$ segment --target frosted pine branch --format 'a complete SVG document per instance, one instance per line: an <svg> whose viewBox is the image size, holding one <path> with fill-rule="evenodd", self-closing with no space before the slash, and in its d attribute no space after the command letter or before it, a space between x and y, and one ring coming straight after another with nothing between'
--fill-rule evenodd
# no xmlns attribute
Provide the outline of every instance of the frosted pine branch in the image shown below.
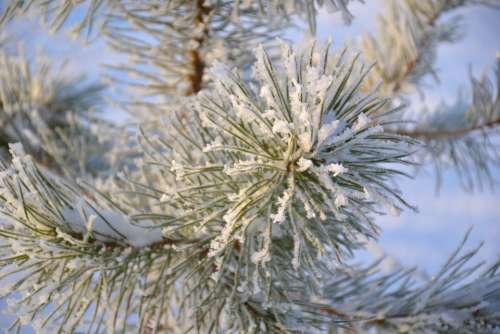
<svg viewBox="0 0 500 334"><path fill-rule="evenodd" d="M441 15L453 9L476 1L392 1L381 36L366 38L361 55L349 48L338 51L315 42L293 48L274 39L292 25L297 16L307 20L313 33L320 9L340 10L349 21L348 0L188 1L16 0L0 5L1 23L6 24L14 17L27 12L39 13L54 30L66 28L70 22L78 22L69 32L75 35L102 36L113 49L130 57L125 62L107 67L115 89L123 83L128 91L123 106L141 121L136 139L118 140L117 130L104 134L112 152L125 157L112 166L124 166L116 175L91 179L83 166L88 162L84 143L105 154L92 129L96 124L84 111L95 104L95 92L76 89L75 82L49 75L50 65L38 70L25 61L5 57L0 92L0 119L9 137L4 144L19 140L36 159L24 154L19 144L9 144L12 158L0 167L0 297L6 297L9 312L15 316L11 332L30 324L37 332L134 333L353 333L488 333L497 331L500 322L498 262L483 272L469 261L478 251L465 252L462 245L431 280L418 281L409 269L381 274L379 262L368 267L348 265L349 256L380 234L373 218L411 208L396 183L405 165L413 165L419 138L429 145L438 142L432 133L469 143L473 132L497 130L498 93L488 79L473 80L473 102L460 116L423 119L416 127L393 128L405 120L393 102L380 96L374 81L382 79L382 96L400 96L433 70L437 43L456 40L458 24L453 20L442 22ZM483 142L474 145L478 157L469 168L482 173L480 155ZM51 118L53 111L74 109L72 116ZM40 151L55 162L48 164L36 154ZM379 60L367 67L360 58ZM85 175L87 182L73 177Z"/></svg>
<svg viewBox="0 0 500 334"><path fill-rule="evenodd" d="M367 268L338 268L335 273L326 280L321 295L311 298L309 302L296 301L303 307L302 311L316 312L320 317L345 320L346 334L352 329L359 333L443 333L464 334L468 333L487 334L500 332L500 289L499 261L487 266L482 263L477 264L473 262L481 246L468 251L464 250L469 231L459 247L455 250L437 273L429 280L420 282L414 278L415 269L401 269L388 274L382 273L377 262Z"/></svg>
<svg viewBox="0 0 500 334"><path fill-rule="evenodd" d="M301 1L291 0L274 0L268 1L267 8L266 5L266 1L258 0L262 8L266 8L266 11L271 15L283 15L288 16L291 14L297 14L305 18L308 23L311 32L315 34L316 28L316 17L320 9L325 9L331 12L341 12L343 18L346 23L350 23L353 17L347 6L354 1L350 0L317 0L307 1L299 0ZM243 0L242 2L250 3L250 1ZM364 0L357 0L363 4Z"/></svg>
<svg viewBox="0 0 500 334"><path fill-rule="evenodd" d="M0 235L2 239L0 262L1 297L9 297L9 307L17 317L12 328L31 324L37 332L45 333L60 330L70 332L80 329L100 331L100 327L106 324L107 332L140 328L146 324L135 323L131 315L145 313L151 316L159 309L143 301L142 296L155 290L159 280L167 284L163 267L170 263L171 241L164 239L160 230L141 228L132 224L130 216L104 195L73 186L61 179L43 171L33 163L32 159L24 154L20 145L11 145L12 165L3 164L0 173ZM150 259L151 248L155 250L157 259ZM157 293L157 298L165 298L166 292Z"/></svg>
<svg viewBox="0 0 500 334"><path fill-rule="evenodd" d="M261 43L265 43L280 35L284 29L291 26L293 18L302 17L309 22L311 29L315 29L317 13L320 8L325 7L330 11L341 11L347 22L352 18L347 6L350 0L305 1L274 0L270 1L227 1L223 0L211 1L203 0L195 1L177 0L164 3L123 1L91 0L76 3L68 0L33 1L28 2L15 0L0 9L0 24L9 22L12 18L27 12L41 13L52 29L57 30L65 26L66 21L78 21L74 26L68 28L76 37L82 34L93 35L104 34L112 48L129 56L129 62L121 64L110 64L110 78L115 86L123 84L137 96L124 102L133 103L132 110L138 106L147 106L145 99L153 96L163 100L166 94L172 96L197 93L206 84L205 69L211 65L215 59L243 67L251 62L253 56L251 50ZM83 18L77 17L80 12L84 12Z"/></svg>
<svg viewBox="0 0 500 334"><path fill-rule="evenodd" d="M7 22L17 15L27 12L34 7L40 11L54 30L60 29L72 14L79 9L85 12L84 17L71 29L74 34L80 34L84 32L88 34L100 28L98 24L105 24L105 19L116 13L116 9L122 5L127 5L127 1L115 2L108 0L89 0L76 3L70 0L29 1L19 0L14 0L0 8L2 12L0 18L0 24ZM229 1L218 0L207 2L208 6L220 7L230 6L232 8L229 14L234 20L238 20L246 14L248 9L257 10L263 16L290 16L297 15L305 18L313 32L316 27L316 16L320 8L325 7L329 11L340 11L345 21L349 23L353 16L348 9L348 4L353 0L328 0L298 1L283 0L259 1L238 0L233 3ZM160 12L177 8L184 5L188 5L191 1L181 0L176 0L165 3L141 4L143 9Z"/></svg>
<svg viewBox="0 0 500 334"><path fill-rule="evenodd" d="M378 17L380 32L376 35L366 35L361 44L364 56L376 61L374 68L366 81L364 89L380 84L382 93L387 96L405 97L420 86L421 81L428 75L437 77L434 66L436 58L436 50L440 43L456 41L461 36L459 20L453 18L442 20L444 15L467 5L495 5L491 1L459 1L435 0L426 2L409 0L404 1L389 1L384 13ZM499 121L498 114L496 83L491 83L488 78L477 80L472 78L472 102L462 98L454 106L440 105L435 112L426 113L421 112L415 117L405 114L401 121L417 124L403 128L388 130L403 135L411 136L426 143L418 161L430 164L435 168L438 186L445 170L450 166L457 173L466 189L482 188L483 184L492 180L492 173L499 160L496 135Z"/></svg>
<svg viewBox="0 0 500 334"><path fill-rule="evenodd" d="M261 210L263 206L273 208L271 218L274 223L283 223L290 214L300 221L318 218L325 221L331 218L338 221L353 220L352 224L366 222L366 226L360 225L355 229L372 236L375 231L368 217L373 201L384 206L391 212L398 212L405 205L397 191L384 184L392 171L379 169L377 163L402 163L411 148L405 138L384 134L382 128L385 120L381 118L370 119L370 115L386 103L372 95L363 95L357 91L367 70L357 62L356 58L350 59L342 53L332 54L328 45L322 48L313 44L303 50L293 50L283 44L281 63L271 63L263 49L259 51L254 69L254 77L258 84L255 88L247 87L235 73L223 68L216 70L217 77L226 79L215 79L218 99L206 93L197 106L205 126L215 129L219 135L217 140L205 147L204 152L221 152L226 159L233 158L234 162L224 164L223 172L246 184L232 200L234 206L224 215L229 240L240 234L239 227L233 226L237 219L248 220L244 224L251 224L255 210ZM339 237L348 244L347 235ZM260 182L261 177L267 179L266 183ZM369 148L365 153L359 147ZM222 247L228 240L222 240Z"/></svg>
<svg viewBox="0 0 500 334"><path fill-rule="evenodd" d="M131 2L118 4L103 31L113 49L129 56L132 61L121 64L112 64L110 78L116 84L124 84L128 88L132 87L135 94L144 92L141 97L130 101L135 108L149 105L145 102L176 98L180 95L194 94L207 85L206 70L216 59L243 67L252 60L251 48L279 34L285 26L290 26L284 19L279 18L270 26L262 17L255 3L241 10L242 20L237 20L234 15L237 4L227 1L218 1L212 2L201 0L199 1L175 1L160 6Z"/></svg>
<svg viewBox="0 0 500 334"><path fill-rule="evenodd" d="M429 75L437 77L435 66L437 48L440 43L454 42L461 37L460 21L456 16L442 21L444 15L454 10L477 2L464 0L433 0L429 1L407 0L400 1L388 0L385 7L385 11L377 17L378 29L377 34L365 34L360 44L360 48L366 58L376 62L373 70L365 83L368 88L381 83L381 93L387 96L399 96L407 94L417 88L423 78Z"/></svg>
<svg viewBox="0 0 500 334"><path fill-rule="evenodd" d="M40 162L55 170L71 175L83 175L101 168L105 160L96 157L95 152L99 152L102 147L97 144L97 138L91 127L97 123L92 115L102 103L101 96L103 86L96 84L87 83L84 77L67 75L63 66L58 67L40 54L36 61L31 61L20 51L16 57L5 53L0 53L0 154L5 156L8 143L20 142L30 154L34 156Z"/></svg>
<svg viewBox="0 0 500 334"><path fill-rule="evenodd" d="M287 319L274 300L280 294L292 298L287 291L291 277L298 276L304 282L306 290L312 292L327 268L326 263L339 263L360 246L359 237L376 237L378 230L371 217L381 209L395 215L407 205L398 189L387 182L400 173L396 167L405 163L414 143L411 139L384 133L383 127L395 114L372 116L388 103L374 94L362 94L359 88L368 68L346 51L332 52L330 45L320 46L313 43L302 49L292 49L284 43L279 61L271 62L263 48L259 50L254 68L253 85L248 85L239 74L220 64L211 70L215 91L207 90L190 99L166 121L163 130L144 131L140 138L146 157L143 168L145 177L137 184L129 181L133 194L147 196L155 212L133 216L136 221L152 219L163 228L164 234L172 238L194 237L208 241L203 248L204 256L190 277L202 301L189 299L189 305L193 305L204 319L212 298L216 295L229 302L228 307L239 310L251 304L259 318L267 319L265 329ZM244 316L238 312L229 314L237 319Z"/></svg>
<svg viewBox="0 0 500 334"><path fill-rule="evenodd" d="M500 96L499 92L500 76L500 61L497 60L497 65L493 77L485 75L478 79L471 75L471 98L466 98L461 95L453 105L441 104L436 110L425 113L417 119L415 126L404 129L392 130L400 134L419 139L425 142L424 148L419 157L420 161L433 163L439 174L448 167L452 167L461 178L463 186L467 189L481 188L485 182L493 184L493 171L500 165L500 157L498 145L498 136L500 125Z"/></svg>

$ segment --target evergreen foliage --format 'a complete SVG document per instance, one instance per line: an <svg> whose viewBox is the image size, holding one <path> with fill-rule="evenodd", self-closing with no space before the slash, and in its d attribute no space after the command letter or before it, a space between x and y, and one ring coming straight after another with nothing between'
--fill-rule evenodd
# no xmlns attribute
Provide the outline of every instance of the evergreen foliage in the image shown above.
<svg viewBox="0 0 500 334"><path fill-rule="evenodd" d="M104 38L114 50L127 56L127 62L109 65L109 84L129 91L126 100L117 101L140 125L135 137L119 136L120 129L93 116L94 110L103 108L103 87L69 76L39 55L33 61L22 55L0 55L0 148L5 148L0 161L0 292L15 320L8 331L17 332L28 326L41 333L500 333L500 259L488 265L474 262L479 248L465 250L469 232L432 279L418 279L415 269L402 268L385 273L379 261L369 265L354 265L348 260L381 232L373 217L414 209L397 185L400 176L413 177L406 168L433 160L437 167L450 166L457 170L467 188L481 185L499 164L498 147L500 64L494 77L471 78L472 97L430 113L418 113L413 124L401 103L428 75L433 75L437 45L459 39L459 20L440 20L443 15L465 5L499 6L498 1L412 0L388 0L377 32L340 50L313 40L298 47L276 39L300 17L314 34L318 11L323 8L341 12L347 22L353 19L346 0L203 1L14 0L0 6L0 27L15 23L16 18L30 12L41 14L52 30L69 29L76 38Z"/></svg>

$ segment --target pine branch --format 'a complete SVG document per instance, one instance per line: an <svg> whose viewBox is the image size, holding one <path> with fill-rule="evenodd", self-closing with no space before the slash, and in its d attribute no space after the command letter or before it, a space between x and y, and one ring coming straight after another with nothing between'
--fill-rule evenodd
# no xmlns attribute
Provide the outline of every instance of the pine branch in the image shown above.
<svg viewBox="0 0 500 334"><path fill-rule="evenodd" d="M500 274L498 270L500 265L498 261L484 269L484 264L469 264L477 254L481 246L467 252L463 252L470 230L458 248L449 258L442 268L429 281L418 283L411 277L415 269L397 271L387 275L378 273L378 263L366 268L339 270L326 284L319 302L303 305L331 315L335 318L343 318L349 321L346 325L360 332L389 333L492 333L500 328L500 311L497 304L499 298ZM334 308L326 307L322 298L329 299Z"/></svg>
<svg viewBox="0 0 500 334"><path fill-rule="evenodd" d="M351 58L347 52L333 53L328 46L322 48L313 43L302 50L294 50L283 44L281 60L272 62L263 50L259 52L254 71L255 88L249 87L238 74L221 65L211 70L211 79L216 88L216 94L208 90L195 96L173 113L160 132L154 123L150 131L143 130L140 139L146 159L140 182L131 181L129 175L122 178L130 184L127 199L135 203L143 195L155 212L133 216L136 221L154 219L167 235L180 239L195 235L208 241L196 268L184 281L197 287L189 291L184 311L195 309L201 322L217 323L228 314L245 328L258 326L258 319L266 319L266 331L277 326L284 331L293 331L299 324L290 323L289 311L276 301L292 299L299 289L314 292L321 275L334 270L316 258L324 258L337 264L359 247L358 235L376 236L377 228L369 218L379 205L394 213L406 204L397 191L385 184L397 170L384 168L378 164L403 163L411 142L399 136L393 136L377 131L392 116L370 118L371 114L383 107L387 102L372 95L366 96L357 91L367 71L355 57ZM317 319L306 316L296 321L319 326ZM303 282L300 288L290 287L289 280ZM211 315L210 311L218 308L213 300L220 301L220 311ZM249 320L247 300L254 309Z"/></svg>
<svg viewBox="0 0 500 334"><path fill-rule="evenodd" d="M39 10L54 31L61 29L68 19L78 10L84 10L83 19L71 29L73 35L81 35L85 29L88 37L96 28L96 21L104 16L104 21L115 14L117 2L106 0L87 0L76 2L69 0L13 0L8 5L0 6L0 25L6 24L15 17L33 9ZM316 28L316 17L319 8L324 6L330 11L340 11L348 24L353 17L348 9L348 5L351 0L305 1L276 0L268 1L259 0L254 2L237 0L233 5L231 1L218 0L213 4L218 7L231 5L232 9L230 16L238 20L240 13L246 14L248 9L257 10L262 17L272 18L278 16L294 16L305 17L313 33ZM182 0L173 0L164 5L155 3L151 5L146 5L142 8L159 10L173 8L183 5L189 4L190 1ZM124 1L121 5L127 5Z"/></svg>
<svg viewBox="0 0 500 334"><path fill-rule="evenodd" d="M370 69L347 50L333 52L329 45L308 44L299 50L282 43L280 55L273 57L260 45L250 80L247 76L253 47L282 31L294 15L306 17L313 31L318 9L328 4L348 15L346 0L314 1L279 0L250 2L177 0L160 3L94 0L81 2L90 9L74 32L91 31L95 19L103 19L102 31L114 49L132 57L132 63L113 67L139 77L126 85L140 89L146 97L129 105L135 111L147 110L137 141L141 149L116 178L87 182L61 178L34 163L17 145L11 145L12 163L0 163L0 271L1 294L9 298L10 310L17 314L12 331L31 322L39 332L178 333L281 333L345 331L396 333L415 332L460 333L493 331L500 325L498 263L479 275L478 266L465 266L478 250L463 254L461 246L431 281L419 283L407 269L386 275L377 273L378 263L366 268L346 265L345 260L367 240L378 237L379 229L372 217L384 213L397 214L408 205L394 181L411 157L417 141L389 128L401 120L389 101L361 90L370 84ZM497 130L499 100L487 80L473 80L474 99L460 126L435 121L425 128L404 129L408 134L435 130L457 142L475 132ZM464 2L434 0L430 2L407 0L409 15L396 23L411 22L416 39L431 41L418 47L435 49L435 42L453 38L454 26L437 25L439 14ZM3 21L30 8L42 10L56 30L63 26L78 5L70 0L16 1L7 7ZM393 93L402 91L404 81L418 81L420 76L432 71L432 58L418 54L399 70ZM65 143L70 147L76 134L68 133ZM168 100L168 107L160 107L157 97ZM16 126L13 130L21 139L22 128ZM442 143L441 136L427 141ZM158 125L158 115L164 116L162 126Z"/></svg>
<svg viewBox="0 0 500 334"><path fill-rule="evenodd" d="M484 132L496 129L500 124L500 119L496 119L488 122L484 124L477 125L466 128L446 130L445 129L441 130L432 131L420 130L399 130L393 131L389 129L388 132L421 140L427 140L452 139L461 138L465 136L472 135L476 132Z"/></svg>
<svg viewBox="0 0 500 334"><path fill-rule="evenodd" d="M187 95L192 95L197 93L201 90L203 81L203 77L206 65L202 57L201 52L205 41L208 37L209 32L208 29L209 24L205 21L209 19L210 13L212 9L205 4L205 0L197 0L196 3L197 10L197 14L195 20L195 29L200 29L197 27L202 27L203 31L202 35L194 39L197 45L196 48L190 51L190 56L192 64L193 69L193 73L189 75L188 79L190 83L190 89L187 93Z"/></svg>
<svg viewBox="0 0 500 334"><path fill-rule="evenodd" d="M163 318L176 303L172 291L177 283L194 284L193 299L189 302L183 297L187 310L195 310L201 327L208 321L207 329L224 320L220 313L227 303L224 298L215 316L212 309L202 308L199 303L213 293L210 281L206 282L206 268L211 275L215 267L212 259L207 258L210 238L179 238L173 232L171 237L164 237L159 224L153 224L155 214L130 214L107 196L84 184L79 188L43 171L33 163L29 156L25 156L18 144L10 147L13 155L12 166L4 165L0 171L0 233L2 240L0 251L0 280L5 281L2 294L9 297L18 317L13 325L14 329L23 327L28 321L41 331L73 331L77 329L89 331L105 323L108 332L130 331L136 328L141 332L152 327L156 333L163 324ZM264 318L266 329L274 326L273 316L244 300L239 307L252 310L252 318ZM198 271L197 264L199 260L208 264L200 267L203 285L198 291L199 277L189 278ZM86 317L89 309L94 309L98 317L91 320ZM56 277L48 282L46 277L56 272ZM242 310L241 316L248 320L248 314ZM8 281L15 273L19 278ZM179 326L186 326L188 322L183 321ZM138 315L138 321L132 320Z"/></svg>
<svg viewBox="0 0 500 334"><path fill-rule="evenodd" d="M432 31L435 27L436 22L440 17L443 13L444 7L444 3L442 3L440 8L430 15L432 16L427 18L425 24L428 25L428 31L424 31L421 36L419 45L416 47L420 50L425 50L431 47L432 41ZM390 96L397 96L402 88L404 81L414 72L416 67L421 63L423 57L421 53L419 53L412 59L408 59L400 78L394 83ZM414 12L412 15L416 16Z"/></svg>
<svg viewBox="0 0 500 334"><path fill-rule="evenodd" d="M458 21L453 19L441 22L441 16L458 8L469 5L479 5L494 6L494 2L484 1L463 1L435 0L426 2L410 0L399 2L389 0L389 5L383 15L379 16L379 34L366 36L361 45L365 57L378 61L366 83L365 90L375 86L382 77L381 90L384 95L402 97L409 92L408 88L415 88L426 75L435 73L434 68L437 46L443 42L454 42L459 36ZM489 81L478 82L471 78L474 96L470 107L466 107L464 101L459 101L452 107L442 105L434 112L417 116L413 126L386 129L391 133L412 137L424 142L424 146L416 161L420 163L428 162L435 167L438 185L443 171L450 167L457 172L465 188L470 191L476 186L481 187L484 179L492 181L492 170L500 161L496 142L494 138L500 118L497 112L497 94ZM409 122L407 115L401 122Z"/></svg>
<svg viewBox="0 0 500 334"><path fill-rule="evenodd" d="M104 30L110 44L115 50L128 55L136 60L133 64L115 65L109 66L113 71L110 78L114 83L132 87L136 93L142 89L146 94L123 102L131 111L138 110L142 115L146 112L156 115L160 107L158 101L177 99L179 95L191 95L206 87L204 75L205 69L216 60L226 62L242 68L247 67L253 56L251 51L258 43L267 41L280 34L281 30L290 25L284 18L278 17L272 26L265 21L256 4L245 6L229 1L217 1L209 5L204 2L180 1L158 6L130 3L122 4L110 19ZM242 20L238 20L238 15L242 15Z"/></svg>
<svg viewBox="0 0 500 334"><path fill-rule="evenodd" d="M269 19L273 19L273 16L284 16L299 15L299 17L305 17L305 19L308 23L310 31L314 34L316 33L316 17L320 9L324 7L330 12L341 12L344 21L348 24L352 21L353 17L348 8L349 3L354 1L350 0L328 0L324 1L318 0L307 1L301 0L274 0L268 1L258 0L259 5L263 10L264 13L268 13ZM364 0L358 0L359 2L364 3Z"/></svg>
<svg viewBox="0 0 500 334"><path fill-rule="evenodd" d="M3 164L0 170L0 235L2 239L0 250L0 279L2 283L2 297L8 296L18 318L12 328L20 328L30 322L38 331L55 332L72 332L77 329L100 332L99 328L105 323L108 332L128 331L146 326L129 318L139 313L141 322L145 315L158 313L157 299L169 298L171 288L179 274L191 269L175 259L178 247L199 249L199 240L175 240L163 237L160 229L135 226L125 211L103 194L99 194L93 188L78 188L42 170L34 164L29 156L25 156L19 145L11 145L12 165ZM167 266L178 267L176 272L165 271ZM160 308L161 315L166 311ZM161 292L157 291L161 284Z"/></svg>
<svg viewBox="0 0 500 334"><path fill-rule="evenodd" d="M389 128L387 132L408 136L422 141L424 146L420 154L415 158L421 162L431 162L436 167L438 180L442 169L452 167L458 175L465 189L471 190L477 187L481 188L486 179L490 187L494 185L493 169L500 167L500 156L497 139L500 122L500 97L499 93L500 73L500 65L498 61L494 80L492 82L486 75L479 79L474 78L471 73L471 89L472 95L470 103L461 98L452 106L442 105L432 112L426 113L415 122L416 126L404 128Z"/></svg>
<svg viewBox="0 0 500 334"><path fill-rule="evenodd" d="M6 4L0 5L0 26L7 24L16 17L35 9L47 23L53 32L60 30L73 14L79 10L83 10L85 14L81 20L76 25L71 28L71 33L77 36L86 32L88 38L96 27L96 20L103 16L105 16L112 11L114 2L109 0L89 0L76 2L71 0L13 0Z"/></svg>
<svg viewBox="0 0 500 334"><path fill-rule="evenodd" d="M455 0L434 0L425 2L412 0L396 1L388 0L385 10L378 18L378 34L365 34L360 44L360 48L366 58L375 62L374 69L365 83L365 90L380 84L380 78L382 78L381 89L385 96L397 97L407 93L418 85L425 76L431 75L438 79L434 66L437 48L442 43L456 42L460 37L460 20L456 17L440 22L444 15L466 6L481 5L496 8L498 4L494 1Z"/></svg>
<svg viewBox="0 0 500 334"><path fill-rule="evenodd" d="M384 13L378 16L378 35L366 35L361 42L360 47L365 57L376 62L374 69L366 82L367 88L377 85L382 77L382 92L388 96L398 96L410 87L418 85L422 78L429 74L435 75L434 65L436 51L439 43L456 41L459 36L458 31L459 27L457 19L451 19L446 22L439 23L440 18L445 14L469 3L468 1L435 0L424 2L411 0L387 2L387 6Z"/></svg>
<svg viewBox="0 0 500 334"><path fill-rule="evenodd" d="M97 144L97 139L91 128L97 123L93 113L102 106L101 94L105 88L101 85L87 82L83 76L66 76L64 66L57 67L41 55L37 61L30 61L20 51L18 56L9 56L4 53L0 54L0 136L5 150L8 143L21 142L28 152L34 156L38 162L44 164L49 168L62 174L80 176L95 173L106 164L102 158L96 159L97 151L102 150L102 146ZM103 124L102 120L98 121Z"/></svg>

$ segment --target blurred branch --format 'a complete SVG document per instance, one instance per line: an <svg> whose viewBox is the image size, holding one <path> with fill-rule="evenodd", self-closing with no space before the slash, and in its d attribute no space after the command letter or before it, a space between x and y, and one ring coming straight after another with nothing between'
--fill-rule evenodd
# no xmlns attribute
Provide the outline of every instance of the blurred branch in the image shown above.
<svg viewBox="0 0 500 334"><path fill-rule="evenodd" d="M208 37L209 31L209 24L205 21L210 20L211 7L206 5L205 0L196 0L196 11L197 11L194 30L201 30L201 35L194 38L196 46L193 50L189 51L193 69L193 73L187 77L190 83L190 88L187 93L187 95L193 95L202 89L203 77L206 65L202 53L203 45Z"/></svg>
<svg viewBox="0 0 500 334"><path fill-rule="evenodd" d="M321 295L335 307L328 306L323 302L311 303L305 307L346 320L345 326L361 333L457 333L493 333L500 323L497 303L500 298L500 264L498 260L486 267L484 263L474 264L470 263L477 255L482 245L469 251L463 251L470 233L470 229L458 247L450 256L444 265L428 280L418 283L412 276L416 269L401 269L388 274L380 273L378 262L366 268L350 268L345 271L341 269L328 280Z"/></svg>
<svg viewBox="0 0 500 334"><path fill-rule="evenodd" d="M450 167L457 172L464 187L469 190L473 189L475 185L482 187L484 179L493 181L492 168L500 168L500 145L498 136L500 128L500 60L498 58L493 81L486 74L477 80L471 73L470 77L472 97L466 100L460 96L455 104L451 106L442 104L433 111L418 115L413 127L386 129L391 133L412 137L422 141L424 146L417 158L421 162L430 162L435 166L439 180L443 167ZM492 187L495 182L488 182Z"/></svg>
<svg viewBox="0 0 500 334"><path fill-rule="evenodd" d="M428 1L410 0L397 1L393 0L387 0L384 12L377 17L378 29L377 34L366 34L360 43L360 47L365 57L375 62L374 69L369 76L365 86L367 90L379 84L381 78L381 90L384 95L395 97L408 92L417 86L426 75L432 75L437 79L434 67L437 49L440 43L447 42L453 42L460 38L459 18L455 17L442 22L439 20L446 14L464 6L479 3L475 1L461 0L432 0Z"/></svg>
<svg viewBox="0 0 500 334"><path fill-rule="evenodd" d="M449 130L444 129L432 131L432 130L427 131L423 129L409 130L396 130L388 129L387 132L410 137L423 140L435 140L444 139L457 138L472 134L477 131L482 131L482 132L496 129L500 124L500 119L495 119L497 120L492 120L484 124L472 126L473 127L459 129Z"/></svg>
<svg viewBox="0 0 500 334"><path fill-rule="evenodd" d="M0 146L6 147L8 143L21 142L27 151L43 164L54 171L71 175L83 176L88 173L92 174L101 169L105 163L101 156L96 153L103 148L92 128L98 123L103 126L103 120L97 121L93 115L102 104L103 85L87 82L83 76L72 76L67 74L64 66L56 66L43 55L38 54L35 60L31 60L21 52L16 56L0 53Z"/></svg>

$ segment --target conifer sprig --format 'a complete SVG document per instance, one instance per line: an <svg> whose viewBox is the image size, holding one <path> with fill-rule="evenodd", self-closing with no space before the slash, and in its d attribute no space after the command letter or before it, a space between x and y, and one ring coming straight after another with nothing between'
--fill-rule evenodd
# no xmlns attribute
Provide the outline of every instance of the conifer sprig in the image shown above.
<svg viewBox="0 0 500 334"><path fill-rule="evenodd" d="M66 81L47 75L49 66L36 73L26 61L5 60L0 80L0 118L7 114L23 121L3 123L20 129L13 134L32 154L33 141L55 162L50 165L23 153L20 144L10 145L11 160L0 164L0 295L5 297L16 319L10 330L19 331L29 323L39 333L313 333L317 332L420 333L491 333L499 330L500 275L498 261L482 273L481 266L468 264L478 251L463 252L463 243L431 281L416 281L410 269L381 274L378 262L368 267L348 265L349 256L380 232L372 218L383 213L396 214L409 205L397 186L397 176L407 176L400 168L412 163L414 150L421 149L417 139L436 146L433 139L453 133L487 130L487 139L498 122L498 93L487 79L473 80L474 98L460 125L441 118L421 119L416 127L397 127L405 119L390 99L382 98L373 83L382 76L382 95L399 97L433 70L437 43L456 39L456 21L440 22L442 13L472 2L491 3L495 0L474 1L446 0L390 2L391 33L366 39L360 56L350 48L334 52L330 44L322 45L313 42L297 49L271 39L292 25L294 16L306 18L313 32L320 7L341 10L348 19L347 0L315 0L229 1L219 0L127 1L16 0L0 5L0 24L32 9L42 14L54 31L77 19L73 35L104 36L113 48L131 57L125 65L112 66L135 79L124 83L142 98L125 105L142 121L136 143L113 141L113 149L127 153L123 169L114 177L79 180L72 175L88 175L71 162L86 163L87 159L73 155L81 150L77 143L95 141L80 134L94 124L89 117L64 123L65 133L48 123L52 111L64 116L74 107L81 116L97 99L94 91L79 91L74 81ZM483 172L479 150L474 172ZM366 66L360 58L377 59L376 65ZM64 177L55 172L53 166L65 167ZM124 78L122 73L112 81L115 86ZM44 110L43 117L34 118L35 110Z"/></svg>
<svg viewBox="0 0 500 334"><path fill-rule="evenodd" d="M408 205L394 186L388 183L395 175L405 175L396 167L404 163L416 143L409 138L384 133L383 126L392 120L397 111L371 117L386 104L386 100L359 91L361 82L369 69L347 51L333 52L330 45L320 46L313 43L302 49L293 49L283 43L280 61L272 62L263 48L258 52L251 86L246 84L239 73L219 64L211 70L215 90L203 91L173 113L167 121L163 131L145 131L140 138L145 156L142 184L131 182L131 195L147 194L154 212L135 215L134 220L140 225L142 220L154 220L168 238L180 239L191 237L206 240L203 257L190 278L196 288L192 294L205 296L201 304L191 301L205 315L205 308L215 296L229 301L230 309L239 309L248 299L259 314L272 323L289 321L275 300L293 298L294 290L288 281L295 280L304 282L302 288L312 293L318 289L322 276L333 274L335 266L360 246L360 237L376 238L378 231L371 218L381 208L394 214Z"/></svg>
<svg viewBox="0 0 500 334"><path fill-rule="evenodd" d="M102 104L101 95L104 89L102 85L88 82L85 77L68 75L64 66L56 66L40 53L36 60L30 60L20 50L18 55L8 55L4 52L0 53L0 156L5 156L9 143L22 143L24 149L41 163L55 171L69 175L84 175L92 173L103 167L104 159L95 157L102 148L97 142L97 135L91 129L97 123L93 114Z"/></svg>

